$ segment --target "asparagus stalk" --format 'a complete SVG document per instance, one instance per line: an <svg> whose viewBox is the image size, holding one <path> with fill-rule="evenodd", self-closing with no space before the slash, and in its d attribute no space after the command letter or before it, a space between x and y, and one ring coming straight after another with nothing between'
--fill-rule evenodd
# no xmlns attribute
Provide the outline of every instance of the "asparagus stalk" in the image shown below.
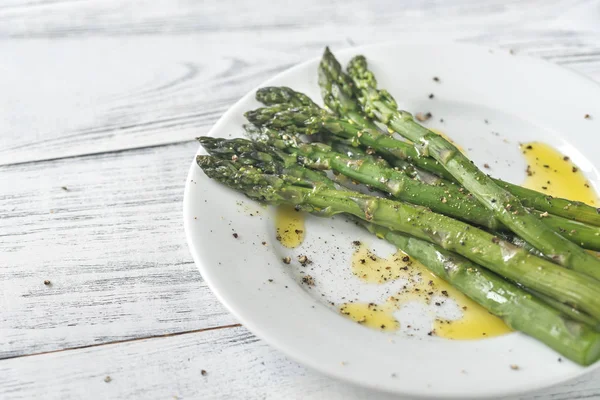
<svg viewBox="0 0 600 400"><path fill-rule="evenodd" d="M572 242L577 244L586 249L596 251L600 251L600 227L583 223L543 212L532 210L534 214L543 219L545 223ZM460 187L404 162L403 160L395 160L400 162L393 163L394 168L402 171L412 178L429 185L440 185L450 187L460 191ZM342 140L334 140L330 142L333 150L343 154L353 159L357 160L369 156L366 152L356 148ZM526 242L515 236L509 237L505 234L507 240L530 251L536 251L538 256L544 256ZM461 216L456 218L465 220ZM470 202L473 198L468 198ZM451 188L449 191L453 192Z"/></svg>
<svg viewBox="0 0 600 400"><path fill-rule="evenodd" d="M583 223L536 210L530 210L554 230L572 242L579 245L584 248L595 251L600 251L600 227ZM429 185L440 185L448 187L448 193L453 193L458 189L460 192L460 187L404 162L401 160L395 160L400 162L392 164L395 169L402 171L410 177L414 179ZM334 140L330 142L333 150L355 160L359 160L366 157L374 157L342 140ZM507 234L507 240L521 247L524 247L530 251L537 251L526 242L515 236L509 238ZM467 221L464 217L458 216L457 218ZM474 201L469 196L467 201ZM441 211L434 211L442 213Z"/></svg>
<svg viewBox="0 0 600 400"><path fill-rule="evenodd" d="M271 106L278 106L270 110L284 111L293 107L296 112L308 106L315 114L307 113L303 121L301 112L298 120L305 122L310 118L314 118L318 114L325 119L314 121L316 125L309 125L309 134L320 129L319 124L323 124L323 128L338 131L342 137L356 139L364 129L370 132L366 139L367 143L371 137L373 143L366 146L387 148L381 152L392 159L406 160L414 163L415 165L438 175L453 179L439 163L431 158L419 156L410 143L406 143L396 149L393 141L388 141L389 135L380 131L379 127L370 120L366 118L360 110L358 105L353 99L345 97L343 92L335 89L336 85L330 82L320 69L319 83L324 86L322 90L326 105L330 110L337 110L343 112L346 119L337 118L328 113L324 113L313 101L309 106L305 94L298 92L286 87L268 87L257 90L256 99L266 105ZM379 146L370 146L377 141L382 141ZM335 94L326 95L326 92L335 92ZM262 117L258 113L257 118Z"/></svg>
<svg viewBox="0 0 600 400"><path fill-rule="evenodd" d="M574 321L577 321L587 325L593 329L597 332L600 332L600 322L596 320L590 316L576 309L558 301L550 297L527 288L522 287L522 289L532 294L536 297L541 301L554 309L559 311L566 316Z"/></svg>
<svg viewBox="0 0 600 400"><path fill-rule="evenodd" d="M290 175L302 177L300 171L306 170L305 176L309 170L293 164L297 163L318 170L333 170L370 187L390 194L395 198L415 204L425 206L436 212L483 226L493 231L505 229L495 218L491 212L481 205L472 197L466 195L453 185L446 188L439 186L429 186L412 179L400 172L389 167L385 161L363 153L360 158L347 156L336 152L323 143L300 143L296 137L265 128L260 129L252 125L245 125L246 130L254 142L243 139L224 139L208 137L197 138L211 155L223 157L234 157L259 168L268 173L273 173L273 167L264 163L266 159L269 163L280 162L286 164L286 169L278 168L275 173L286 170ZM591 249L600 249L600 228L588 226L574 221L565 220L559 217L547 216L545 220L553 229L570 232L568 238ZM537 251L525 242L509 235L497 233L502 238L530 251Z"/></svg>
<svg viewBox="0 0 600 400"><path fill-rule="evenodd" d="M398 160L406 160L418 167L440 176L445 176L449 175L441 165L431 158L425 157L413 158L412 154L418 154L412 145L394 138L388 134L372 128L365 128L352 121L341 119L328 113L323 110L312 107L291 107L287 104L278 104L245 112L246 119L257 125L267 125L273 128L284 130L294 134L313 134L325 131L341 139L350 140L355 144L362 144L370 151L375 150L389 161Z"/></svg>
<svg viewBox="0 0 600 400"><path fill-rule="evenodd" d="M385 161L366 154L357 159L336 152L324 144L307 144L298 141L290 128L298 126L312 132L318 132L322 122L332 119L319 109L297 108L288 109L281 105L270 107L249 111L245 115L250 122L264 126L258 135L253 128L252 138L268 142L282 150L302 157L304 161L311 160L312 166L321 169L332 169L360 182L390 194L396 198L415 204L426 206L437 212L495 230L508 228L494 213L458 186L450 183L440 186L427 185L418 180L413 180L407 175L390 167ZM578 246L593 250L600 250L600 227L592 226L533 210L535 220L574 243ZM378 132L374 132L382 138L394 139ZM351 124L342 121L340 125L350 125L351 130L356 128ZM595 272L600 279L600 267ZM370 134L363 132L361 138ZM277 129L268 129L272 126ZM595 257L586 253L590 257Z"/></svg>
<svg viewBox="0 0 600 400"><path fill-rule="evenodd" d="M593 336L588 333L589 328L564 319L556 310L544 305L527 293L485 270L460 257L420 240L396 233L368 223L369 228L402 248L415 258L420 260L435 273L441 276L467 295L477 301L491 312L503 318L510 326L538 339L572 360L584 364L593 362L596 356L590 353L588 343ZM286 166L287 156L259 143L248 142L245 147L241 140L221 141L221 146L214 145L221 140L208 137L198 138L204 146L208 146L210 153L228 160L232 158L232 151L243 165L260 166L264 169L281 173L292 171L299 176L334 190L334 185L324 174L316 173L296 165ZM569 313L568 315L585 323L595 323L594 319L576 310L545 296L547 302ZM488 292L490 287L495 296L484 295L482 291ZM224 146L225 142L235 142L237 146ZM306 174L298 173L303 169L312 173ZM424 259L422 255L429 256L429 260ZM414 249L421 249L419 254ZM452 269L446 268L452 264ZM408 245L403 246L400 241Z"/></svg>
<svg viewBox="0 0 600 400"><path fill-rule="evenodd" d="M364 111L414 143L420 153L432 156L484 205L493 212L500 221L518 235L561 265L600 279L600 260L558 234L543 222L529 212L521 203L518 198L498 185L465 157L456 147L440 136L416 123L410 114L404 111L398 111L395 101L389 93L378 90L372 73L368 71L364 57L356 57L350 62L349 71L359 94L358 98ZM333 55L326 50L324 59L333 59ZM339 87L348 93L346 85Z"/></svg>
<svg viewBox="0 0 600 400"><path fill-rule="evenodd" d="M255 139L279 148L297 157L297 161L313 168L336 171L354 180L367 185L372 188L385 192L400 200L427 207L437 212L474 223L495 230L501 228L498 220L475 200L453 187L447 188L440 186L429 186L411 178L402 172L389 167L385 161L366 155L358 160L333 151L330 146L322 143L306 143L300 142L293 136L284 134L282 139L276 131L266 129L264 134L258 137L253 135ZM224 146L235 146L236 139L229 141L223 141Z"/></svg>
<svg viewBox="0 0 600 400"><path fill-rule="evenodd" d="M404 168L406 160L420 169L442 177L450 181L457 182L455 178L446 171L444 167L432 158L418 152L411 143L398 140L383 132L360 112L358 102L348 94L342 92L333 77L348 81L345 85L351 85L349 78L343 71L331 53L327 49L319 70L322 92L328 108L339 114L341 118L335 118L327 114L323 120L306 118L304 121L320 124L322 129L329 130L342 140L350 141L354 145L360 144L376 151L395 167ZM573 220L593 225L600 226L600 210L582 203L554 197L498 179L491 178L496 183L519 198L524 206ZM257 99L267 105L280 105L279 111L308 105L305 95L288 88L270 87L262 89L261 95L257 94ZM295 133L313 133L317 129L313 124L310 130ZM428 179L425 183L438 184L444 181ZM310 107L318 110L317 106L311 101ZM309 117L314 118L316 114L314 113Z"/></svg>
<svg viewBox="0 0 600 400"><path fill-rule="evenodd" d="M391 165L404 169L407 161L420 169L444 178L435 180L429 179L423 181L429 184L442 184L457 183L456 179L440 172L441 165L437 164L431 164L431 158L420 154L411 143L397 140L387 135L385 140L378 138L380 132L373 136L371 132L360 131L354 127L355 136L359 131L361 136L350 137L349 132L337 133L337 135L352 143L357 143L374 150L379 154L383 155ZM568 219L600 227L600 213L598 209L580 202L551 196L498 179L490 177L494 182L517 197L525 207L535 209ZM418 178L422 175L414 174Z"/></svg>
<svg viewBox="0 0 600 400"><path fill-rule="evenodd" d="M576 322L567 318L560 311L570 312L572 310L551 298L543 297L548 301L562 308L559 311L526 291L464 258L433 244L372 224L364 225L373 233L389 242L423 264L432 272L446 281L493 314L501 318L512 328L538 339L564 356L583 365L589 365L600 359L600 334L590 327L586 325L586 321L597 326L597 322L592 318L576 311L566 315L585 320Z"/></svg>
<svg viewBox="0 0 600 400"><path fill-rule="evenodd" d="M458 182L453 177L449 177L447 173L440 173L440 164L431 164L432 159L419 153L412 144L386 135L384 140L379 137L381 133L374 134L369 131L361 131L354 126L353 132L346 131L335 133L342 138L353 143L357 143L374 150L379 154L383 155L391 165L404 169L407 161L420 169L445 178L443 179L427 179L423 182L430 184L446 184ZM600 226L600 213L598 209L577 201L554 197L498 179L490 177L495 183L519 198L523 206L545 212L571 220L596 226ZM423 175L413 174L418 178ZM361 136L358 136L359 131Z"/></svg>
<svg viewBox="0 0 600 400"><path fill-rule="evenodd" d="M259 142L249 142L243 139L235 139L229 140L210 137L201 137L197 139L210 154L218 157L228 159L234 157L239 158L245 165L253 165L271 173L286 174L300 178L305 178L314 182L319 182L332 189L336 189L334 183L323 173L300 167L296 162L296 157L287 155L276 149ZM574 319L585 323L592 324L593 319L573 308L556 301L546 296L539 294L535 294L540 298L555 308L560 310Z"/></svg>
<svg viewBox="0 0 600 400"><path fill-rule="evenodd" d="M434 174L416 166L407 161L397 158L392 158L391 160L387 160L392 167L403 172L413 179L418 180L426 184L435 186L439 185L444 186L454 184ZM353 144L352 140L339 138L332 135L326 135L321 136L319 140L330 145L336 152L344 154L355 159L359 159L367 155L373 155L373 150L368 153L360 147ZM374 155L380 158L376 152Z"/></svg>
<svg viewBox="0 0 600 400"><path fill-rule="evenodd" d="M258 168L235 161L200 155L196 160L206 175L254 199L271 204L288 204L326 217L340 213L348 213L369 222L425 240L457 253L507 278L587 313L596 319L600 319L600 283L577 272L565 269L547 260L533 256L526 251L500 239L493 235L459 221L434 213L426 208L350 191L333 190L320 183L284 175L265 174Z"/></svg>

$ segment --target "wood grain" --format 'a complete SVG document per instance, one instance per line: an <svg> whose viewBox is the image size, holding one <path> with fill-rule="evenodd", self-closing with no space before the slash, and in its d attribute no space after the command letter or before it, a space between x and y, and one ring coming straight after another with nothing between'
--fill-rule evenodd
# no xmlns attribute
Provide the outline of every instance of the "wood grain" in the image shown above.
<svg viewBox="0 0 600 400"><path fill-rule="evenodd" d="M581 29L575 31L563 17L563 10L597 10L595 4L568 0L556 2L508 2L496 0L482 4L470 1L441 2L428 6L416 1L399 3L351 1L343 3L316 1L274 3L260 0L244 5L233 2L189 2L177 4L170 1L148 1L129 2L107 1L16 1L0 7L0 54L11 54L0 65L0 132L0 164L27 162L186 141L207 131L230 105L262 81L298 62L318 56L326 44L338 49L361 44L393 40L452 39L510 48L566 65L600 80L600 49L596 34ZM553 20L551 29L538 29ZM529 30L522 29L525 19Z"/></svg>
<svg viewBox="0 0 600 400"><path fill-rule="evenodd" d="M329 378L300 366L255 337L242 327L236 327L155 339L133 341L128 343L102 346L3 361L0 365L0 397L7 400L39 398L64 400L88 398L131 399L135 398L152 399L322 399L334 400L359 399L391 400L399 397L372 392ZM596 398L600 388L597 372L572 383L521 398L523 400L563 400Z"/></svg>
<svg viewBox="0 0 600 400"><path fill-rule="evenodd" d="M231 324L236 322L218 302L202 280L188 252L182 226L182 189L191 160L197 149L195 141L184 144L49 162L0 167L0 253L0 358L131 338Z"/></svg>
<svg viewBox="0 0 600 400"><path fill-rule="evenodd" d="M504 48L548 59L600 81L600 0L511 0L427 2L412 0L269 2L162 0L5 0L0 3L0 253L0 358L13 358L0 361L0 399L59 398L158 398L339 399L384 398L304 369L241 328L226 327L236 323L207 288L189 256L182 229L181 204L185 176L196 147L193 137L206 133L228 107L262 81L298 62L318 56L326 44L335 49L391 40L457 40ZM581 380L533 395L526 399L600 399L597 372ZM179 336L143 339L173 333Z"/></svg>
<svg viewBox="0 0 600 400"><path fill-rule="evenodd" d="M384 0L377 0L367 3L356 0L336 1L269 2L265 0L257 0L251 3L241 3L234 0L181 1L159 0L140 0L125 2L118 0L5 0L0 7L3 24L0 28L0 37L13 38L52 38L86 36L165 35L205 32L229 32L233 31L260 32L285 32L325 25L348 32L366 30L404 30L408 32L426 32L436 25L438 31L474 30L485 33L485 26L492 32L502 27L550 28L593 29L595 24L588 23L592 18L582 18L586 14L591 17L599 15L598 1L562 0L550 2L542 0L490 0L483 3L470 0L457 0L442 2L423 2L419 0L407 0L391 3ZM307 32L306 41L318 39ZM286 42L278 38L266 38L273 41Z"/></svg>

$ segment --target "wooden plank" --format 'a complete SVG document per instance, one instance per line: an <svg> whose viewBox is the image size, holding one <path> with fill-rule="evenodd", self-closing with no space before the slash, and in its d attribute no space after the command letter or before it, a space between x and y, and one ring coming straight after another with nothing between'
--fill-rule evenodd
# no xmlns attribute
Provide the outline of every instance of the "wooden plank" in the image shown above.
<svg viewBox="0 0 600 400"><path fill-rule="evenodd" d="M78 346L236 323L219 303L204 283L189 254L183 230L181 205L186 174L197 148L195 141L184 144L49 162L0 167L0 287L0 358Z"/></svg>
<svg viewBox="0 0 600 400"><path fill-rule="evenodd" d="M437 31L477 30L486 33L486 27L494 30L501 26L522 27L525 21L529 28L552 27L584 29L594 28L596 24L581 18L588 12L595 11L596 5L593 1L563 0L549 2L542 0L489 0L484 3L471 0L458 0L442 2L425 2L418 0L405 0L401 2L390 2L378 0L367 3L356 0L344 1L343 6L337 1L270 2L266 0L258 0L246 4L230 0L212 0L200 2L173 2L169 0L140 0L132 2L123 2L119 0L89 0L85 1L45 0L5 0L0 7L0 16L4 17L0 30L0 37L14 38L49 37L53 38L98 35L106 36L183 34L210 31L229 32L233 30L246 31L274 30L286 32L291 29L328 25L356 32L362 27L411 32L426 32L433 28ZM589 24L583 24L573 17L579 17ZM316 38L306 35L307 41Z"/></svg>
<svg viewBox="0 0 600 400"><path fill-rule="evenodd" d="M251 48L233 55L209 51L211 45L204 46L196 38L145 38L129 39L97 38L85 40L64 40L48 42L44 40L0 42L1 53L14 55L9 61L1 66L0 87L5 94L0 101L3 116L0 120L0 130L6 133L0 140L0 163L5 164L149 146L190 140L209 129L225 110L254 85L290 65L286 60L266 67L266 58L277 58L275 52L263 52L260 56L251 54ZM216 38L204 37L210 41Z"/></svg>
<svg viewBox="0 0 600 400"><path fill-rule="evenodd" d="M273 28L279 30L302 26L321 25L325 23L344 24L355 23L359 26L365 23L387 25L392 21L413 28L422 19L446 16L435 22L448 26L456 22L464 22L468 25L482 26L486 22L505 25L523 19L526 11L534 8L538 12L527 17L532 23L542 17L556 16L568 6L577 3L572 0L563 1L550 5L541 0L527 2L494 0L482 4L468 0L433 3L426 3L416 0L407 0L396 4L379 0L368 4L355 0L345 1L343 7L336 1L277 2L273 3L261 0L246 4L232 1L179 2L175 4L168 0L141 0L133 2L124 2L116 0L68 1L57 0L38 2L27 0L11 0L0 7L3 23L0 29L0 37L18 38L43 37L58 37L86 35L122 35L186 33L211 30L225 32L233 30L252 30ZM67 11L70 18L64 18Z"/></svg>
<svg viewBox="0 0 600 400"><path fill-rule="evenodd" d="M7 400L39 398L63 400L89 398L130 399L134 398L155 399L360 399L392 400L398 397L368 391L324 376L300 366L255 337L242 327L130 342L21 358L0 362L0 397ZM600 374L596 372L572 383L521 398L522 400L547 399L559 400L600 398Z"/></svg>
<svg viewBox="0 0 600 400"><path fill-rule="evenodd" d="M426 3L414 1L388 4L351 0L340 7L334 2L271 3L266 0L258 0L247 6L224 2L186 2L184 6L167 1L122 2L111 1L58 1L44 2L14 1L0 9L0 54L11 54L0 63L0 132L0 165L180 142L207 132L225 110L245 93L266 79L296 63L319 55L326 43L337 49L354 45L399 39L409 41L434 36L496 46L514 48L519 52L543 57L568 66L600 80L600 50L594 33L566 30L562 27L524 31L518 29L527 9L536 11L529 16L532 26L548 20L574 4L572 0L550 5L541 1L508 3L498 0L483 5L472 1L443 2L434 7Z"/></svg>

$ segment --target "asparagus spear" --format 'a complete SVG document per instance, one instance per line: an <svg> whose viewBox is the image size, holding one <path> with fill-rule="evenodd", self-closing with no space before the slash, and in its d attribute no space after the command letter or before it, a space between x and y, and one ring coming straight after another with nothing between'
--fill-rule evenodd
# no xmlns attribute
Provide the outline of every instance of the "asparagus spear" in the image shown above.
<svg viewBox="0 0 600 400"><path fill-rule="evenodd" d="M382 133L378 126L364 116L356 102L350 98L346 98L343 92L335 89L337 85L330 82L320 69L319 83L328 87L321 90L327 107L332 110L336 109L343 112L346 119L339 119L328 113L324 113L314 102L308 104L306 95L286 87L268 87L257 90L256 99L266 105L271 106L278 106L270 110L284 111L290 108L301 110L308 107L314 114L307 113L307 119L320 114L323 120L315 120L315 124L322 124L324 128L340 131L341 136L354 139L362 130L368 130L373 138L382 142L378 147L382 148L387 147L382 153L394 159L400 159L413 162L420 167L441 176L453 179L437 161L427 157L420 157L410 144L394 149L394 142L388 142L389 135ZM311 129L319 130L319 126L310 125ZM327 91L336 93L335 94L325 95ZM298 116L302 118L302 113ZM256 117L261 118L260 114Z"/></svg>
<svg viewBox="0 0 600 400"><path fill-rule="evenodd" d="M294 90L288 87L264 87L257 90L256 95L256 99L260 102L266 105L278 105L282 104L294 107L300 107L304 106L318 108L320 107L308 96L302 93L294 91Z"/></svg>
<svg viewBox="0 0 600 400"><path fill-rule="evenodd" d="M312 133L319 128L314 126L320 124L320 128L328 130L343 140L350 140L354 145L359 144L376 151L395 167L404 168L406 160L419 168L454 182L457 180L432 158L419 153L411 143L398 140L382 132L359 112L359 106L355 99L343 93L334 81L332 76L336 76L340 79L349 79L333 56L327 50L319 69L321 88L328 108L339 114L341 118L335 118L330 115L319 116L318 107L311 101L310 107L314 109L313 113L304 120L312 122L311 129L300 133ZM573 220L593 225L600 226L600 210L582 203L554 197L497 179L491 178L499 185L519 198L524 206ZM270 87L259 90L262 95L257 94L257 99L267 105L279 105L278 111L282 112L290 108L304 107L308 104L306 100L307 96L288 88ZM442 181L428 179L426 183L438 184Z"/></svg>
<svg viewBox="0 0 600 400"><path fill-rule="evenodd" d="M287 104L277 104L271 106L249 111L245 113L246 118L253 123L259 125L267 125L271 127L284 130L296 134L314 134L324 131L343 139L350 140L357 144L361 144L372 150L377 150L386 160L406 160L418 167L440 176L448 175L444 168L433 159L424 157L413 158L411 153L417 154L412 145L396 139L378 129L364 128L352 121L341 119L319 108L297 106L291 107Z"/></svg>
<svg viewBox="0 0 600 400"><path fill-rule="evenodd" d="M566 320L555 310L542 304L533 297L495 275L479 267L460 257L420 240L396 233L368 223L369 228L399 246L469 296L497 315L504 318L510 326L535 337L574 361L581 363L593 362L596 356L590 353L588 344L593 335L588 334L589 328ZM246 165L260 166L264 169L280 173L290 171L290 167L295 171L302 170L292 163L291 167L285 166L288 157L261 144L248 142L244 147L240 140L234 140L238 146L232 147L215 145L220 139L205 137L199 138L202 144L208 146L211 153L229 160L232 155L231 150L238 154L237 160ZM568 311L571 315L588 323L596 323L592 318L576 310L545 296L547 301ZM333 183L323 174L301 174L297 176L307 176L309 180L333 189ZM495 296L484 295L482 291L488 292L490 287ZM429 256L429 260L423 259L423 254ZM234 141L221 141L222 144ZM408 245L401 245L399 241ZM420 253L415 252L420 248Z"/></svg>
<svg viewBox="0 0 600 400"><path fill-rule="evenodd" d="M333 190L320 183L284 175L266 174L256 167L245 165L238 161L224 160L211 156L198 155L197 162L206 175L254 199L271 204L288 204L304 210L326 216L342 213L348 213L369 222L434 243L447 250L455 252L505 277L585 312L596 319L600 319L600 283L577 272L565 269L547 260L530 255L526 250L519 248L488 233L456 220L434 213L426 208L350 191Z"/></svg>
<svg viewBox="0 0 600 400"><path fill-rule="evenodd" d="M210 155L223 159L230 159L242 165L247 165L261 170L264 174L283 175L306 180L323 185L332 190L341 190L324 172L303 167L297 163L297 157L293 155L289 155L274 147L258 142L253 142L243 139L225 139L205 136L196 138Z"/></svg>
<svg viewBox="0 0 600 400"><path fill-rule="evenodd" d="M321 143L305 143L297 141L295 137L284 134L281 139L277 132L268 129L261 131L266 133L258 137L252 132L253 138L279 148L295 156L299 162L313 168L336 171L354 180L367 185L372 188L391 194L395 198L415 204L425 206L437 212L474 223L495 230L500 229L500 224L494 216L474 199L470 199L467 195L454 188L446 188L439 186L429 186L411 178L402 172L389 167L385 161L368 155L357 160L335 152L328 145ZM222 141L222 145L234 149L239 142L243 147L247 141L235 139L227 141ZM219 145L216 141L210 144ZM206 145L207 151L212 152Z"/></svg>
<svg viewBox="0 0 600 400"><path fill-rule="evenodd" d="M365 224L369 231L386 240L423 264L432 272L446 281L493 314L501 318L512 328L534 337L568 358L583 365L592 364L600 358L600 334L585 324L568 319L560 312L524 290L464 258L430 243L372 224ZM588 317L588 321L597 324L594 320Z"/></svg>
<svg viewBox="0 0 600 400"><path fill-rule="evenodd" d="M429 186L410 178L401 172L390 168L384 160L365 154L357 158L337 153L324 143L300 143L296 137L266 128L260 129L252 125L245 125L246 130L254 142L243 139L223 139L208 137L197 138L211 155L235 157L242 155L241 160L263 169L272 170L269 166L263 167L263 160L285 162L288 171L294 170L294 176L299 176L297 170L302 168L293 168L293 163L298 163L317 170L326 170L331 169L370 187L390 194L397 199L425 206L436 212L483 226L495 231L505 228L497 221L491 212L484 207L475 199L463 193L453 185L446 188L439 186ZM600 250L600 228L548 215L543 220L555 230L567 232L569 239L590 249ZM524 247L530 252L535 250L522 241L503 233L501 237L520 247Z"/></svg>
<svg viewBox="0 0 600 400"><path fill-rule="evenodd" d="M596 251L600 251L600 227L583 223L543 212L532 210L532 212L540 218L553 229L572 242L577 244L586 249ZM410 177L426 184L435 185L440 185L448 187L450 193L460 189L460 187L433 175L414 167L411 164L405 165L402 160L396 160L402 162L392 164L394 168L402 171ZM335 140L330 142L333 150L343 154L355 160L357 160L367 157L373 157L343 141ZM515 236L510 237L505 234L505 239L520 247L524 247L530 251L534 251L539 252L526 242ZM457 218L465 220L462 216ZM474 200L469 197L468 201Z"/></svg>
<svg viewBox="0 0 600 400"><path fill-rule="evenodd" d="M561 265L600 279L600 260L558 234L532 214L522 205L518 198L498 185L472 163L452 144L442 137L416 123L410 114L404 111L398 111L395 101L389 93L378 90L372 73L367 70L365 58L360 56L354 58L349 65L349 72L359 94L358 98L364 111L414 143L420 153L432 156L484 205L493 212L500 221L518 235ZM323 59L333 59L333 56L327 49ZM346 86L340 86L341 90L345 90L353 88Z"/></svg>
<svg viewBox="0 0 600 400"><path fill-rule="evenodd" d="M431 158L420 154L411 143L400 141L388 136L386 140L377 140L377 136L372 136L371 132L360 131L355 128L355 136L359 131L361 136L350 137L349 132L337 133L343 140L356 142L370 148L383 155L389 163L396 167L405 168L406 161L423 170L445 178L436 180L425 180L424 182L431 184L442 184L457 183L456 179L440 172L439 163L432 166L430 162ZM494 182L517 197L525 207L535 209L568 219L600 227L600 210L581 202L555 197L498 179L490 177ZM418 178L419 174L414 176Z"/></svg>
<svg viewBox="0 0 600 400"><path fill-rule="evenodd" d="M267 142L289 153L301 156L303 160L310 160L314 163L320 161L321 165L315 167L322 169L333 169L355 180L387 193L401 200L428 207L437 212L477 224L493 230L507 229L504 223L490 210L458 186L451 183L440 186L425 185L418 180L410 179L407 175L390 167L384 160L377 159L367 154L362 156L357 160L334 151L324 144L309 144L298 142L292 128L298 126L312 132L318 132L322 122L329 126L327 121L331 118L320 110L312 108L286 108L280 105L270 107L249 111L245 115L250 122L264 126L260 134L252 133L253 137ZM587 249L600 250L600 227L592 226L533 210L534 218L554 231L562 235L568 240ZM342 121L340 125L350 125L349 129L356 129L352 124ZM394 139L378 132L373 132L383 138ZM600 278L600 267L592 275ZM371 133L362 132L361 138ZM584 253L596 261L594 256ZM278 129L269 129L270 125Z"/></svg>
<svg viewBox="0 0 600 400"><path fill-rule="evenodd" d="M593 329L597 332L600 332L600 322L599 322L590 316L574 308L560 302L550 297L524 287L522 289L532 294L544 303L558 311L574 321L577 321L587 325Z"/></svg>
<svg viewBox="0 0 600 400"><path fill-rule="evenodd" d="M391 160L387 160L392 167L398 170L402 171L410 177L426 184L435 186L439 185L443 186L452 185L453 183L442 178L432 173L422 169L414 165L407 161L397 158L392 158ZM344 154L355 159L359 159L367 155L373 155L373 150L368 153L360 147L354 144L352 140L339 138L332 135L325 134L320 136L319 141L329 144L336 152ZM374 156L379 157L379 156L376 152Z"/></svg>
<svg viewBox="0 0 600 400"><path fill-rule="evenodd" d="M300 167L297 163L297 158L292 155L287 155L275 148L259 142L252 142L242 139L233 139L229 140L210 137L201 137L197 139L209 153L218 157L228 159L234 157L246 165L252 165L270 173L285 174L308 179L314 182L320 182L332 189L336 189L334 183L323 173ZM535 293L538 297L576 320L589 324L593 319L573 308L558 302L546 296ZM322 161L317 157L316 162L310 166L321 168ZM255 127L248 127L252 134L256 135ZM511 239L503 236L504 239L516 243ZM523 242L517 244L523 247ZM363 157L370 157L364 153Z"/></svg>

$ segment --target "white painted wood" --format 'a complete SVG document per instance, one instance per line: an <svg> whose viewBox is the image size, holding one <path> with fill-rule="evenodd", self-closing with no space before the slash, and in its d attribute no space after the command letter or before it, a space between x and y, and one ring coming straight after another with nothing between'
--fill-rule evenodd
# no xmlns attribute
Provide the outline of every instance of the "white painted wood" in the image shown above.
<svg viewBox="0 0 600 400"><path fill-rule="evenodd" d="M49 162L0 167L0 344L0 358L132 338L231 324L236 322L218 302L202 280L187 249L182 224L182 189L191 160L197 149L195 141L184 144ZM44 285L44 280L50 280L51 286Z"/></svg>
<svg viewBox="0 0 600 400"><path fill-rule="evenodd" d="M356 0L345 1L341 4L336 1L301 1L269 2L261 0L250 3L242 3L231 0L209 0L200 2L161 0L137 0L124 2L119 0L5 0L0 7L3 23L0 29L0 36L10 38L53 37L139 35L157 35L191 33L202 31L213 31L224 32L235 30L255 31L284 30L328 24L347 31L358 31L365 27L425 32L434 26L443 31L474 30L484 33L487 26L491 32L501 27L540 28L548 27L580 30L593 29L595 24L581 17L584 13L593 15L599 11L598 1L564 0L549 2L542 0L490 0L483 3L470 0L427 2L416 0L405 0L397 2L378 0L367 3ZM318 39L307 35L307 41Z"/></svg>
<svg viewBox="0 0 600 400"><path fill-rule="evenodd" d="M159 338L21 358L0 362L0 397L5 400L41 398L62 400L92 398L121 399L280 399L320 399L335 400L358 399L391 400L399 397L372 392L331 379L307 369L288 359L241 327L186 334L173 337ZM600 398L600 374L596 373L571 384L520 398L530 400L559 400ZM104 382L108 375L111 382Z"/></svg>
<svg viewBox="0 0 600 400"><path fill-rule="evenodd" d="M0 6L0 169L0 358L19 357L0 361L0 398L144 398L355 399L373 397L370 393L305 370L241 328L230 328L115 344L109 342L235 324L234 320L211 294L190 259L182 230L181 203L185 175L197 145L189 140L204 133L233 102L262 81L293 64L319 55L324 45L338 48L390 40L414 40L428 35L512 49L551 60L600 80L600 0L507 0L397 1L272 1L71 0L3 0ZM538 399L600 398L598 373L530 397ZM29 356L24 355L90 345L98 347ZM136 147L140 150L109 153Z"/></svg>
<svg viewBox="0 0 600 400"><path fill-rule="evenodd" d="M259 0L250 3L228 2L173 2L169 0L126 2L116 0L31 2L19 0L0 5L0 89L0 165L184 141L206 132L231 104L260 82L294 64L319 55L325 45L341 48L361 44L392 40L414 40L429 36L507 47L570 66L600 80L600 53L596 35L560 16L567 9L597 11L597 2L580 3L574 0L514 2L496 0L482 4L465 0L432 4L416 1L394 2L368 2L356 0L340 3L315 0L299 2L274 2ZM552 29L544 28L549 20L553 20Z"/></svg>

